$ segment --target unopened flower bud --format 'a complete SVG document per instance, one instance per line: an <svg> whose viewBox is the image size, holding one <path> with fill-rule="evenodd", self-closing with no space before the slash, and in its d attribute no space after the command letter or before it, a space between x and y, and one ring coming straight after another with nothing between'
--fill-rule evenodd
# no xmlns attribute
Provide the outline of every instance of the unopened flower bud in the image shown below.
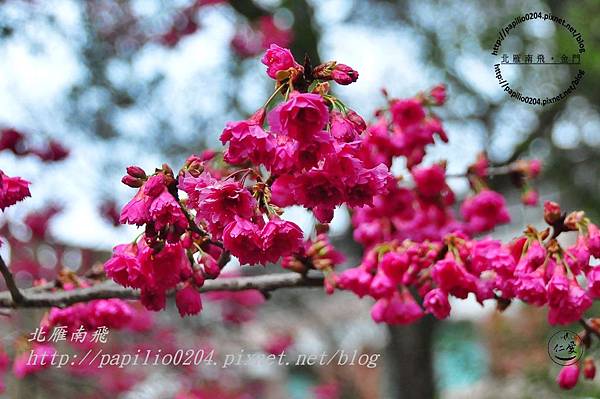
<svg viewBox="0 0 600 399"><path fill-rule="evenodd" d="M532 189L528 189L522 194L521 199L522 203L527 206L536 206L538 202L539 198L538 192L536 190Z"/></svg>
<svg viewBox="0 0 600 399"><path fill-rule="evenodd" d="M344 64L337 64L331 74L332 79L335 80L339 84L344 85L348 85L356 81L359 76L358 72L354 70L350 67Z"/></svg>
<svg viewBox="0 0 600 399"><path fill-rule="evenodd" d="M542 166L541 161L537 159L534 159L529 161L528 170L528 174L530 178L536 178L541 172Z"/></svg>
<svg viewBox="0 0 600 399"><path fill-rule="evenodd" d="M559 386L563 389L570 389L574 387L577 383L579 376L579 366L576 364L563 367L557 377L557 382Z"/></svg>
<svg viewBox="0 0 600 399"><path fill-rule="evenodd" d="M485 152L482 152L477 155L476 161L473 164L469 166L469 172L481 178L486 178L488 175L489 161Z"/></svg>
<svg viewBox="0 0 600 399"><path fill-rule="evenodd" d="M590 380L594 379L596 373L596 369L595 364L592 358L591 357L587 357L584 362L584 376L585 378Z"/></svg>
<svg viewBox="0 0 600 399"><path fill-rule="evenodd" d="M441 84L440 84L438 85L437 85L431 89L430 94L434 101L436 105L443 105L446 99L446 89L445 85Z"/></svg>
<svg viewBox="0 0 600 399"><path fill-rule="evenodd" d="M180 176L187 172L194 177L198 177L204 170L204 163L206 156L203 151L203 153L199 155L192 155L188 157L183 167L180 171ZM211 154L206 154L209 155Z"/></svg>
<svg viewBox="0 0 600 399"><path fill-rule="evenodd" d="M337 285L337 276L332 273L328 273L324 281L324 285L325 291L327 295L332 295L334 292Z"/></svg>
<svg viewBox="0 0 600 399"><path fill-rule="evenodd" d="M217 153L215 150L209 149L207 149L203 151L199 154L200 161L208 161L214 158Z"/></svg>
<svg viewBox="0 0 600 399"><path fill-rule="evenodd" d="M561 210L560 205L555 202L551 201L546 201L544 204L544 220L550 225L552 225L559 221L561 217Z"/></svg>
<svg viewBox="0 0 600 399"><path fill-rule="evenodd" d="M518 173L523 177L529 179L534 179L540 174L541 170L541 161L536 159L531 160L519 160L514 163L513 170Z"/></svg>
<svg viewBox="0 0 600 399"><path fill-rule="evenodd" d="M126 170L128 175L133 177L135 178L146 179L147 177L145 172L141 167L137 166L130 166L126 168Z"/></svg>
<svg viewBox="0 0 600 399"><path fill-rule="evenodd" d="M218 263L211 257L205 256L202 258L202 262L204 266L204 273L205 277L209 279L213 279L217 278L220 274L221 271L218 265Z"/></svg>
<svg viewBox="0 0 600 399"><path fill-rule="evenodd" d="M121 181L126 185L133 188L137 188L141 187L144 183L143 179L136 178L130 175L124 175Z"/></svg>

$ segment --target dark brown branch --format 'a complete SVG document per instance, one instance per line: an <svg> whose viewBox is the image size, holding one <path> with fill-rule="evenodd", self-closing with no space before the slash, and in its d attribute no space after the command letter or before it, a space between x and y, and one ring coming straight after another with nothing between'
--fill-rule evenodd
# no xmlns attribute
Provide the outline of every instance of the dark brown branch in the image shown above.
<svg viewBox="0 0 600 399"><path fill-rule="evenodd" d="M87 302L92 300L116 298L121 299L139 299L140 295L139 290L122 287L111 281L106 281L90 287L66 291L41 292L36 287L22 290L22 294L26 295L26 300L22 302L15 301L9 291L0 292L0 308L14 308L25 307L29 308L64 307L81 302ZM283 288L306 287L316 287L323 286L323 276L312 277L294 273L282 273L247 277L225 278L206 281L200 292L223 291L240 291L252 289L259 290L264 293Z"/></svg>
<svg viewBox="0 0 600 399"><path fill-rule="evenodd" d="M0 271L3 276L10 294L12 300L14 304L21 305L27 301L19 289L16 284L13 276L8 267L0 255Z"/></svg>
<svg viewBox="0 0 600 399"><path fill-rule="evenodd" d="M516 172L515 166L512 162L511 164L504 165L492 167L488 167L486 171L489 177L495 176L508 175ZM447 174L446 177L449 178L464 178L469 177L469 173L460 173L458 174Z"/></svg>

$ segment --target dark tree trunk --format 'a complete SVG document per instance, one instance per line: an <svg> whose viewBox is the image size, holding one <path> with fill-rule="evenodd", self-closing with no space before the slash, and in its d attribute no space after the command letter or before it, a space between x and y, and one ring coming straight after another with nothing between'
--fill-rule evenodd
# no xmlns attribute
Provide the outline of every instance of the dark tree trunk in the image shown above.
<svg viewBox="0 0 600 399"><path fill-rule="evenodd" d="M427 399L434 398L436 394L433 365L433 333L435 321L432 317L428 316L417 323L406 326L389 326L390 338L387 353L387 369L390 394L392 399Z"/></svg>

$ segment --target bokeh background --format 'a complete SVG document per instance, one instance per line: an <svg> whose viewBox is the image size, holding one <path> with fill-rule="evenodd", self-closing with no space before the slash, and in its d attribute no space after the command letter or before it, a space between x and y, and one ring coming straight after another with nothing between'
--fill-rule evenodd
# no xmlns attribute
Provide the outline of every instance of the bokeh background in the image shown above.
<svg viewBox="0 0 600 399"><path fill-rule="evenodd" d="M125 167L135 163L149 171L165 162L177 169L189 154L220 145L217 139L225 123L252 114L272 92L273 82L266 76L259 57L271 41L291 48L298 60L308 56L313 64L332 59L350 65L361 74L356 84L335 89L340 98L367 119L383 104L382 87L395 97L408 97L442 82L448 85L449 100L440 113L450 140L431 149L425 163L447 158L449 173L460 173L484 150L497 165L525 156L543 159L544 173L539 187L542 199L558 200L566 208L581 208L594 217L600 216L600 162L600 51L600 2L593 0L570 1L304 0L130 0L0 0L0 127L24 134L24 147L41 149L36 156L0 150L0 168L10 175L20 175L33 182L31 199L2 215L2 233L29 246L19 251L13 244L2 248L4 257L29 261L17 276L22 285L62 267L80 272L103 260L114 244L131 240L136 231L113 224L115 212L132 196L131 189L119 183ZM153 368L121 375L84 378L59 370L8 382L7 397L84 397L171 398L197 384L224 388L210 398L446 398L563 397L553 381L558 369L547 356L547 340L554 330L546 327L544 313L514 304L501 315L472 301L454 307L451 319L440 324L426 319L414 326L389 328L375 325L369 318L369 303L341 293L329 299L322 292L277 291L265 305L254 309L252 298L229 299L226 306L208 304L201 317L181 321L171 310L155 317L154 333L121 338L140 343L149 340L174 346L211 345L220 348L258 350L273 341L297 353L345 350L382 354L377 367L249 367L226 371ZM493 73L494 56L490 54L500 28L519 15L540 10L566 19L583 34L586 47L582 68L587 73L574 94L558 103L539 108L513 100L501 90ZM536 22L513 30L504 45L519 53L533 43L551 54L572 53L572 45L556 24ZM523 68L509 72L512 86L541 88L557 95L570 81L570 75ZM508 240L526 224L540 219L540 208L524 209L508 180L498 179L493 184L507 192L514 222L493 234ZM361 250L352 242L347 210L339 209L331 229L337 246L349 256L348 266L358 264ZM16 333L27 334L42 313L26 313L11 321L20 326ZM286 215L309 230L313 222L300 209L291 209ZM572 395L596 397L600 389L595 383L584 383ZM458 179L450 183L459 196L466 195L468 184ZM14 331L2 341L13 340Z"/></svg>

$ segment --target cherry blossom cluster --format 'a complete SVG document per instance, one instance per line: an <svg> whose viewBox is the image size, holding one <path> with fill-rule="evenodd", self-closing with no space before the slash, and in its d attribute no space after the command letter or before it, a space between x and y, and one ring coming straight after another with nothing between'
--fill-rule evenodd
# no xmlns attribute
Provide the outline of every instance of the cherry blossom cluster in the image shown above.
<svg viewBox="0 0 600 399"><path fill-rule="evenodd" d="M592 260L600 256L600 229L581 212L564 213L555 202L544 203L545 228L539 230L529 225L522 235L507 243L480 235L510 221L505 198L491 187L496 171L509 175L521 192L524 205L537 205L538 196L531 183L542 171L538 160L523 160L495 168L482 153L463 175L449 175L445 161L426 165L425 156L429 145L449 140L434 109L444 104L447 92L442 84L407 100L387 97L385 106L375 112L375 122L369 125L330 91L332 82L345 86L358 80L359 72L334 60L313 67L308 60L301 65L287 49L272 43L261 60L276 87L266 103L247 119L228 123L220 136L224 152L209 151L189 156L178 172L165 164L151 172L131 165L121 182L138 191L117 216L109 206L105 213L121 223L143 228L135 240L114 247L112 256L104 265L104 273L119 285L140 290L142 306L156 312L166 307L168 293L175 293L175 304L181 316L200 314L203 307L200 291L206 280L233 277L221 271L234 255L242 266L278 263L285 269L306 275L310 269L322 272L327 294L342 289L373 298L372 317L377 323L408 324L430 314L442 320L451 314L451 298L464 299L471 295L481 302L494 300L502 310L515 299L548 310L548 323L555 326L583 322L587 336L600 336L600 322L586 324L585 313L600 296L600 269ZM60 309L54 307L42 320L42 327L65 326L71 332L80 326L126 328L138 314L131 304L118 299L101 299ZM344 261L344 256L334 248L326 233L335 209L345 205L351 212L355 240L366 249L361 265L339 272L333 270ZM266 299L260 291L206 293L203 298L221 302L224 319L235 324L252 319L254 309ZM29 183L18 177L9 177L0 171L0 210L29 196ZM315 233L306 238L298 225L283 218L283 207L303 206L319 221ZM45 236L48 218L59 211L57 207L28 221L35 237ZM576 384L580 372L578 365L565 367L558 376L559 385L568 389ZM460 202L447 181L455 177L468 179L471 192ZM89 281L65 274L56 288L67 290L89 286ZM21 153L20 137L11 132L0 137L1 148ZM15 362L15 373L22 376L38 370L20 360ZM393 176L389 169L400 158L406 166L406 176ZM594 360L587 359L583 370L587 379L595 377ZM55 349L50 345L36 344L35 351L50 353ZM572 245L562 239L571 235Z"/></svg>
<svg viewBox="0 0 600 399"><path fill-rule="evenodd" d="M600 297L600 269L590 265L591 257L600 257L600 230L579 212L561 216L557 203L547 202L545 208L546 219L552 221L551 228L539 231L529 226L523 236L517 238L508 244L489 238L473 239L460 232L449 233L440 241L393 241L374 246L368 251L359 267L350 269L340 274L338 280L338 287L351 290L360 296L368 295L377 300L372 313L374 319L379 322L398 323L411 323L429 312L438 318L445 318L450 314L449 296L464 299L470 294L474 295L480 303L491 298L505 305L515 298L535 306L548 306L548 323L565 325L578 321L592 304L592 300ZM556 239L560 232L572 232L577 234L576 243L563 249ZM421 299L421 305L415 301L415 294ZM553 211L558 219L550 219Z"/></svg>
<svg viewBox="0 0 600 399"><path fill-rule="evenodd" d="M511 220L503 195L492 189L490 184L496 173L506 174L522 193L521 200L526 205L535 206L538 202L538 195L531 183L542 172L539 160L522 160L497 168L492 167L485 154L480 154L464 175L447 175L445 162L422 165L428 147L438 139L448 141L443 128L432 109L444 103L446 96L444 86L437 86L408 100L390 99L385 92L388 105L376 112L377 121L366 129L365 141L372 159L389 166L398 158L404 159L410 179L400 177L386 186L386 191L373 197L373 206L351 207L355 240L365 246L366 252L360 265L328 278L332 286L353 292L360 297L369 296L376 300L371 313L374 321L395 324L410 324L429 313L440 319L448 317L451 311L450 298L465 299L471 294L481 303L494 299L501 310L515 300L548 309L548 322L552 325L565 325L585 320L584 314L598 297L600 268L592 266L595 258L600 257L598 228L582 212L562 213L558 204L547 202L544 209L544 218L549 227L540 231L529 226L521 236L506 244L491 238L481 238L477 236ZM467 178L473 193L459 202L447 181L454 177ZM580 370L576 365L564 368L557 379L563 388L573 387ZM589 379L596 373L592 359L587 358L583 374ZM560 234L573 236L574 244L565 246L558 238ZM600 336L597 325L588 328L584 334Z"/></svg>
<svg viewBox="0 0 600 399"><path fill-rule="evenodd" d="M120 223L144 226L144 233L132 243L116 246L112 257L105 265L106 274L120 285L141 289L141 301L148 309L159 310L165 308L167 292L176 290L175 301L181 315L198 314L202 308L199 290L206 279L216 279L232 254L243 265L275 263L285 256L284 268L314 268L330 272L341 260L341 255L334 250L323 235L303 244L303 232L296 224L281 218L281 207L299 204L311 210L321 223L332 221L334 207L344 204L351 206L369 206L375 195L385 193L393 180L386 165L372 162L364 145L362 134L366 127L364 120L329 92L329 80L345 85L357 80L359 74L346 65L330 62L314 67L299 64L288 50L272 44L262 60L267 67L267 74L276 81L275 91L263 107L246 120L228 123L220 138L227 147L222 155L212 151L190 156L177 174L166 164L149 175L137 166L128 167L123 183L139 191L121 211Z"/></svg>
<svg viewBox="0 0 600 399"><path fill-rule="evenodd" d="M410 239L419 242L425 240L441 240L447 233L459 231L469 236L491 230L498 225L509 222L510 218L504 197L489 187L489 177L490 164L484 153L480 155L464 176L470 183L474 193L460 204L460 220L452 209L456 202L455 196L449 185L445 162L424 166L422 162L428 146L435 143L436 136L445 143L447 138L441 123L432 110L445 102L446 95L444 86L438 85L426 93L421 93L411 99L388 99L386 107L376 111L377 121L368 127L365 138L366 146L374 162L379 161L389 166L398 158L404 159L413 184L406 184L406 178L387 186L387 191L373 197L373 206L354 207L352 217L355 240L368 248L379 243L395 240ZM537 192L532 188L531 181L539 175L542 166L538 160L521 160L507 167L507 172L519 188L523 189L524 202L533 206L537 201Z"/></svg>

